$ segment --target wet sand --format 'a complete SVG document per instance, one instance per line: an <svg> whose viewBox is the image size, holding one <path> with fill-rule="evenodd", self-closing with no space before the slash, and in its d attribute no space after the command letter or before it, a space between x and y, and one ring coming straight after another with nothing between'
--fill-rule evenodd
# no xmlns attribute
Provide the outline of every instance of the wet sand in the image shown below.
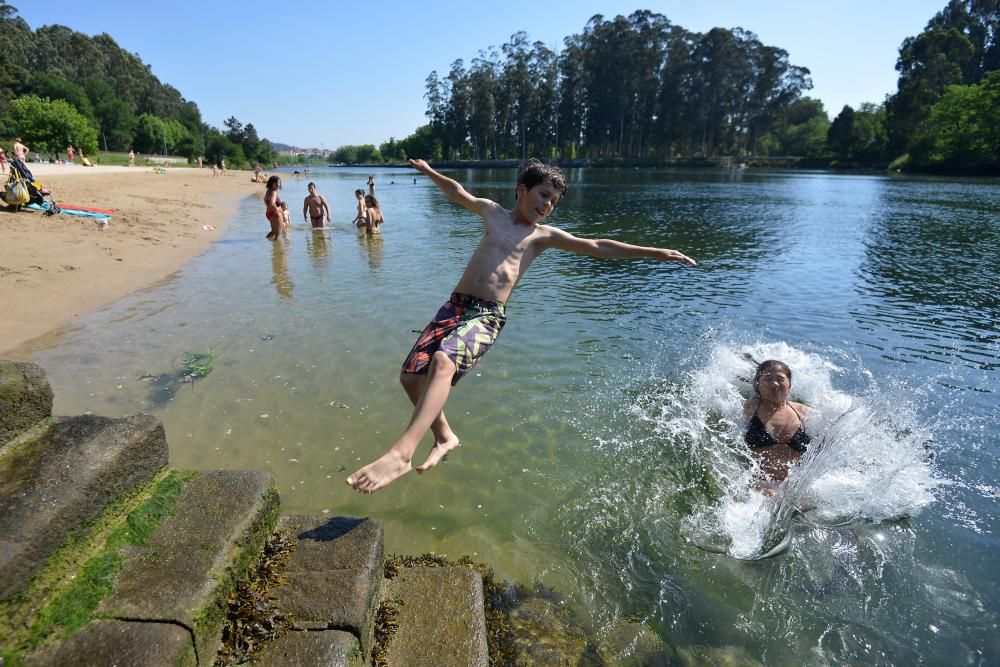
<svg viewBox="0 0 1000 667"><path fill-rule="evenodd" d="M73 165L29 164L36 180L51 191L56 203L116 210L105 229L94 220L66 215L47 216L27 209L14 214L0 207L0 295L0 355L42 335L72 323L75 317L109 304L134 291L152 285L178 270L185 262L205 251L224 231L242 197L263 195L263 187L250 182L250 171L229 171L225 177L213 178L210 169L170 168L163 175L147 167L84 167ZM261 214L262 229L267 226Z"/></svg>

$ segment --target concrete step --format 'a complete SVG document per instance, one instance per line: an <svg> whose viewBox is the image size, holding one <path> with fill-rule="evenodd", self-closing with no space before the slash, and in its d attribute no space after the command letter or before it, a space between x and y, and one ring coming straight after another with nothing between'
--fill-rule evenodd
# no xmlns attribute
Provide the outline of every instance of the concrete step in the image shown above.
<svg viewBox="0 0 1000 667"><path fill-rule="evenodd" d="M24 432L50 417L52 413L53 393L43 369L35 364L0 360L0 448Z"/></svg>
<svg viewBox="0 0 1000 667"><path fill-rule="evenodd" d="M365 665L373 643L374 619L380 597L383 570L384 530L382 522L376 519L337 518L291 515L282 517L280 525L292 531L299 541L285 571L285 583L271 591L280 610L291 615L293 622L291 635L311 634L318 630L337 630L349 633L357 639ZM352 664L348 662L304 662L300 665L329 665ZM290 636L288 642L296 639Z"/></svg>
<svg viewBox="0 0 1000 667"><path fill-rule="evenodd" d="M363 657L357 637L349 632L337 630L323 631L294 631L286 633L270 644L254 657L252 664L261 667L285 666L292 667L362 667L369 664Z"/></svg>
<svg viewBox="0 0 1000 667"><path fill-rule="evenodd" d="M24 664L28 667L83 665L90 667L116 667L126 665L149 667L193 667L197 664L190 632L179 626L167 623L141 623L117 621L95 621L67 640L52 645L26 658Z"/></svg>
<svg viewBox="0 0 1000 667"><path fill-rule="evenodd" d="M413 667L487 667L489 661L484 606L482 577L477 571L463 567L414 567L404 569L399 575L386 583L383 598L397 607L396 623L398 627L386 650L389 665Z"/></svg>
<svg viewBox="0 0 1000 667"><path fill-rule="evenodd" d="M149 415L139 414L119 419L91 416L83 416L58 419L53 426L37 437L16 442L0 449L0 601L6 601L24 589L32 577L53 553L70 539L83 535L106 507L128 493L148 483L168 462L167 445L161 421Z"/></svg>
<svg viewBox="0 0 1000 667"><path fill-rule="evenodd" d="M199 664L212 664L221 644L221 632L227 609L227 599L236 582L259 556L268 535L274 530L278 516L278 497L268 474L254 471L216 471L201 472L187 482L177 499L173 515L165 519L142 546L129 544L122 548L123 568L114 583L112 594L99 605L97 615L101 618L171 624L185 628L192 636Z"/></svg>

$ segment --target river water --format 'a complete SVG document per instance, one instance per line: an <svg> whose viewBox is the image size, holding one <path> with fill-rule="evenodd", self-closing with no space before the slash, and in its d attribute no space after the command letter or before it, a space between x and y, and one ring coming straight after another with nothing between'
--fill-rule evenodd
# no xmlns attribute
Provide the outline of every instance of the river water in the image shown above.
<svg viewBox="0 0 1000 667"><path fill-rule="evenodd" d="M247 198L223 238L167 281L80 319L78 326L21 350L45 367L56 393L56 414L152 412L165 422L175 467L267 469L277 482L285 511L378 517L386 523L386 550L485 559L505 578L553 587L570 598L579 621L598 639L625 621L642 623L690 655L730 654L771 664L997 664L1000 658L997 514L1000 360L1000 183L792 172L619 170L572 171L569 192L550 221L572 233L675 248L699 260L700 267L592 259L551 251L537 260L508 304L508 324L495 347L453 393L446 413L464 445L433 472L408 475L372 497L353 493L342 478L382 453L405 426L411 409L397 381L398 367L419 331L447 297L482 232L479 219L447 201L425 177L400 169L374 172L386 220L381 238L369 238L353 229L354 189L365 185L369 171L314 169L311 177L334 208L333 228L317 233L298 221L286 240L269 244L260 199ZM752 393L745 378L762 358L782 358L793 370L793 398L814 407L814 446L790 478L785 493L769 500L748 489L752 465L741 442L741 402ZM515 175L511 170L451 171L478 195L511 205ZM206 378L184 379L184 355L211 352L217 359ZM286 173L283 193L297 220L306 182Z"/></svg>

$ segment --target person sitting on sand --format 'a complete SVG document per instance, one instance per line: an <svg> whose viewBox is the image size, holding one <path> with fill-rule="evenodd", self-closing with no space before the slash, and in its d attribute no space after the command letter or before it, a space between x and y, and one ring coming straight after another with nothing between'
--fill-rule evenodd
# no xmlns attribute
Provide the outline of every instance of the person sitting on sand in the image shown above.
<svg viewBox="0 0 1000 667"><path fill-rule="evenodd" d="M283 227L282 202L278 196L278 191L281 187L281 179L276 175L272 175L268 180L266 184L266 191L264 196L265 210L265 215L270 225L270 230L265 237L270 240L276 240L281 232Z"/></svg>
<svg viewBox="0 0 1000 667"><path fill-rule="evenodd" d="M374 195L365 195L364 199L365 201L365 222L364 226L367 233L380 233L380 225L385 221L378 201Z"/></svg>
<svg viewBox="0 0 1000 667"><path fill-rule="evenodd" d="M332 217L327 200L323 196L318 194L315 183L310 182L307 187L309 194L304 198L303 207L303 214L304 220L310 219L313 229L325 228L327 222L332 222Z"/></svg>
<svg viewBox="0 0 1000 667"><path fill-rule="evenodd" d="M415 408L408 427L384 455L346 477L346 483L359 492L374 493L410 471L412 458L425 433L431 429L435 441L425 462L416 468L420 473L429 470L461 443L442 412L452 387L471 370L498 337L506 322L505 305L517 283L534 259L548 248L601 258L646 258L661 262L674 261L697 265L693 260L674 250L639 246L611 240L581 238L543 223L566 191L566 180L558 168L532 159L518 172L515 207L509 211L493 201L473 196L457 182L435 171L424 160L409 160L412 166L429 177L450 200L483 218L484 233L452 295L420 335L403 364L399 380ZM429 266L425 274L434 275L438 267Z"/></svg>
<svg viewBox="0 0 1000 667"><path fill-rule="evenodd" d="M813 438L803 428L811 410L804 404L788 401L792 386L792 371L785 363L775 360L767 360L758 364L752 383L758 398L746 400L742 409L749 423L743 439L759 462L761 476L753 486L771 495L779 484L785 480L789 470L804 453Z"/></svg>
<svg viewBox="0 0 1000 667"><path fill-rule="evenodd" d="M355 195L357 202L357 213L355 218L352 222L359 227L365 225L365 194L362 189L355 190Z"/></svg>

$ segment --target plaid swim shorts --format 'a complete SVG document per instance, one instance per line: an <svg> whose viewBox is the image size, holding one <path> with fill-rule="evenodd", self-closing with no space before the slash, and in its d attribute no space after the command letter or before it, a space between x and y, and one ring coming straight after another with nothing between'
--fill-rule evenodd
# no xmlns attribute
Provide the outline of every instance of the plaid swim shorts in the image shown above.
<svg viewBox="0 0 1000 667"><path fill-rule="evenodd" d="M435 317L423 330L403 363L402 372L409 374L426 374L433 354L440 349L455 363L457 369L452 381L452 386L472 369L498 337L506 321L504 304L456 292L439 310Z"/></svg>

